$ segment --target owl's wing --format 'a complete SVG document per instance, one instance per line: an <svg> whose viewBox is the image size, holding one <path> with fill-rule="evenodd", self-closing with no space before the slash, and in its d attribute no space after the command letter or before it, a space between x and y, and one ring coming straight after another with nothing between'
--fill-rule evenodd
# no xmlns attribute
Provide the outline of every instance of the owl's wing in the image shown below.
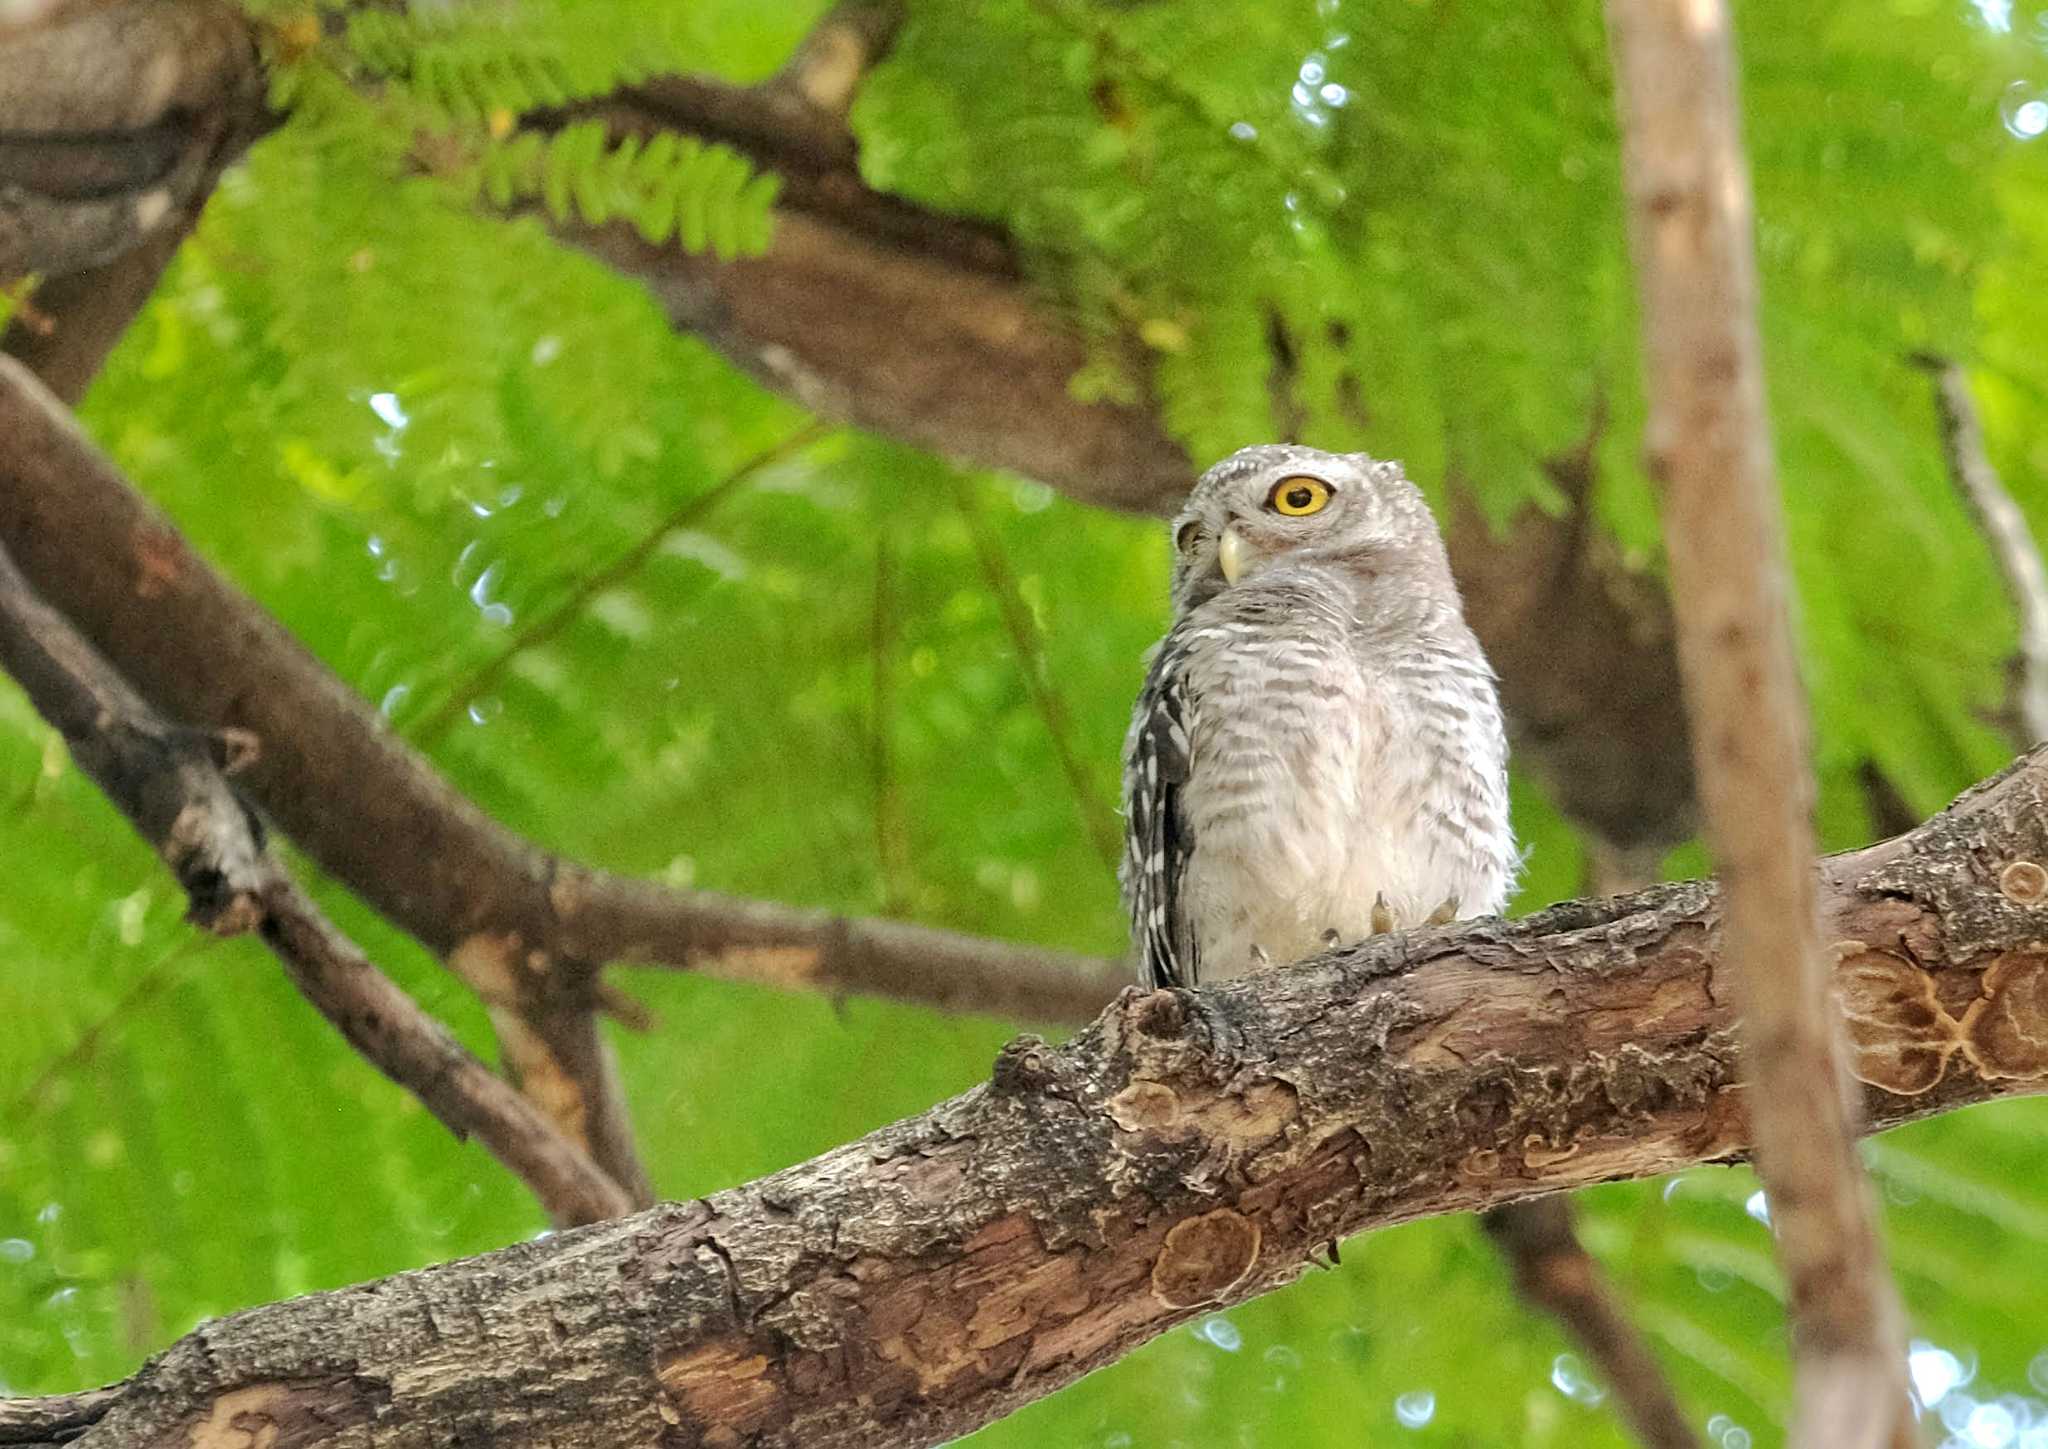
<svg viewBox="0 0 2048 1449"><path fill-rule="evenodd" d="M1185 650L1171 634L1157 653L1139 696L1126 746L1124 781L1126 833L1122 883L1142 980L1151 987L1194 986L1199 974L1196 943L1179 898L1194 840L1182 804L1191 762L1189 726L1193 702L1188 685Z"/></svg>

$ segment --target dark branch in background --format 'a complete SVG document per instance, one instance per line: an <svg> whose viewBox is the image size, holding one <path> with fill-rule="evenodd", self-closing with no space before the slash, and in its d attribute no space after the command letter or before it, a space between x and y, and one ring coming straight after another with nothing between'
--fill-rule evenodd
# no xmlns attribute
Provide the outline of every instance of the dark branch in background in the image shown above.
<svg viewBox="0 0 2048 1449"><path fill-rule="evenodd" d="M1661 485L1683 680L1708 839L1725 875L1724 948L1743 1013L1742 1054L1759 1174L1771 1205L1777 1255L1786 1275L1798 1400L1791 1441L1809 1449L1906 1449L1918 1440L1906 1387L1902 1315L1876 1233L1874 1203L1857 1154L1841 1032L1812 875L1814 781L1791 620L1789 575L1769 432L1756 305L1750 186L1740 138L1730 17L1723 0L1606 0L1646 365L1648 471Z"/></svg>
<svg viewBox="0 0 2048 1449"><path fill-rule="evenodd" d="M646 285L678 327L698 333L754 375L816 410L963 459L1035 476L1083 502L1136 511L1167 511L1191 485L1194 470L1151 409L1077 402L1067 384L1088 357L1080 335L1028 285L1010 240L991 226L922 209L864 186L841 112L863 65L885 49L893 6L837 6L778 79L749 89L683 76L660 78L566 112L536 114L523 123L547 130L581 116L602 117L619 137L671 131L730 143L783 179L775 242L767 256L731 263L644 244L630 226L556 226L557 233ZM1567 815L1624 845L1672 846L1692 833L1690 772L1678 738L1668 609L1654 583L1627 570L1584 520L1551 520L1530 509L1499 539L1474 517L1458 518L1450 539L1475 628L1500 671L1521 758L1537 766ZM57 299L68 274L95 263L90 252L49 253L40 301L65 321ZM105 52L106 75L139 93L153 57L134 48ZM97 280L76 287L107 306L110 342L122 307L140 304L151 267L119 299ZM10 86L28 85L13 51L0 46L0 114ZM90 365L60 381L74 395L104 351L104 344L79 350ZM1126 344L1133 376L1144 376L1143 347ZM129 111L108 106L101 124L112 131ZM128 0L119 9L173 9L202 0L147 6Z"/></svg>
<svg viewBox="0 0 2048 1449"><path fill-rule="evenodd" d="M1958 363L1928 354L1918 354L1912 359L1932 374L1945 458L1953 482L1985 538L2014 607L2018 623L2018 648L2010 666L2009 734L2022 749L2048 738L2048 571L2024 515L1990 461L1967 375Z"/></svg>
<svg viewBox="0 0 2048 1449"><path fill-rule="evenodd" d="M0 282L39 271L51 277L35 294L33 311L16 314L0 337L0 348L26 362L64 400L76 403L193 225L222 170L269 123L263 108L263 81L245 15L221 0L119 0L107 5L59 5L26 26L0 26Z"/></svg>
<svg viewBox="0 0 2048 1449"><path fill-rule="evenodd" d="M1618 1411L1645 1449L1692 1449L1698 1442L1660 1365L1598 1263L1578 1239L1574 1209L1568 1195L1561 1194L1502 1205L1481 1215L1481 1225L1509 1265L1518 1294L1531 1308L1548 1315L1580 1345L1613 1394ZM1589 855L1594 895L1637 894L1650 888L1660 876L1654 865L1596 845Z"/></svg>
<svg viewBox="0 0 2048 1449"><path fill-rule="evenodd" d="M374 967L316 908L263 845L261 827L223 777L220 760L242 746L171 726L153 712L66 621L37 597L4 550L0 550L0 662L66 742L80 766L163 857L189 898L191 920L218 935L256 932L284 964L295 985L375 1067L414 1095L459 1138L473 1136L529 1186L558 1225L586 1224L631 1211L633 1204L619 1186L521 1096Z"/></svg>
<svg viewBox="0 0 2048 1449"><path fill-rule="evenodd" d="M1558 804L1590 836L1589 848L1630 871L1656 859L1693 833L1694 782L1669 599L1660 583L1623 565L1619 547L1592 517L1590 498L1596 479L1595 451L1607 421L1602 400L1580 445L1546 463L1546 471L1572 505L1557 516L1526 509L1506 535L1495 535L1457 479L1447 542L1470 622L1499 674L1517 762L1534 768Z"/></svg>
<svg viewBox="0 0 2048 1449"><path fill-rule="evenodd" d="M1024 1036L1000 1053L990 1083L920 1115L753 1184L501 1252L250 1311L204 1325L125 1383L81 1443L90 1448L190 1444L211 1424L374 1446L487 1440L500 1448L662 1445L901 1449L952 1439L1058 1388L1187 1319L1291 1282L1329 1241L1382 1225L1743 1155L1751 1139L1716 933L1722 902L1712 884L1692 882L1609 902L1571 903L1519 922L1479 921L1331 953L1288 971L1196 992L1128 992L1063 1048ZM2047 750L2042 750L1906 837L1819 863L1838 987L1855 1028L1867 1123L1884 1126L2048 1083ZM13 1409L14 1426L34 1423L35 1402Z"/></svg>
<svg viewBox="0 0 2048 1449"><path fill-rule="evenodd" d="M159 712L200 727L245 729L269 745L239 779L252 798L324 868L503 1002L508 988L587 1005L596 967L615 960L673 966L786 987L872 994L1047 1023L1085 1020L1128 978L1112 963L916 926L669 888L568 863L493 822L390 733L374 710L205 562L17 365L0 358L0 538L38 590L95 644Z"/></svg>
<svg viewBox="0 0 2048 1449"><path fill-rule="evenodd" d="M1606 1282L1598 1264L1578 1241L1570 1197L1561 1194L1491 1209L1480 1216L1481 1224L1513 1268L1518 1293L1528 1302L1550 1314L1571 1334L1604 1376L1625 1421L1645 1449L1693 1449L1699 1441L1675 1399L1659 1365Z"/></svg>

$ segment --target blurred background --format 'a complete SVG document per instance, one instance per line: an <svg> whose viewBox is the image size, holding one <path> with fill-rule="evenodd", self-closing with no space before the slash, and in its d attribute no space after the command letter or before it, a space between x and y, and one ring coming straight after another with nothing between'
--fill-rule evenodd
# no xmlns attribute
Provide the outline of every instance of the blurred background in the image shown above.
<svg viewBox="0 0 2048 1449"><path fill-rule="evenodd" d="M1516 821L1531 850L1519 910L1625 880L1700 872L1671 694L1604 38L1597 5L1420 0L914 0L847 117L867 192L987 242L1005 297L1071 343L1064 395L1139 442L1033 468L1032 418L944 450L842 376L822 395L878 428L834 427L728 491L710 491L813 417L731 360L789 386L758 342L796 303L733 301L851 193L728 128L716 183L640 154L611 165L557 107L669 73L752 87L785 64L823 7L734 0L529 0L500 7L254 14L281 123L235 165L81 407L85 426L188 535L495 817L571 857L672 882L1112 956L1125 941L1112 873L1118 750L1146 650L1163 629L1167 539L1156 521L1079 500L1157 506L1216 455L1276 436L1403 459L1447 521L1519 719ZM1767 344L1829 849L1856 845L1924 816L2014 753L2003 711L2015 629L1993 560L1951 482L1920 350L1968 363L1995 463L2038 528L2048 502L2048 10L2012 0L1847 0L1738 9ZM0 689L0 1393L52 1392L114 1380L204 1316L492 1248L546 1227L525 1190L376 1074L303 1005L260 946L197 937L177 889L10 684ZM995 1446L1621 1445L1595 1373L1525 1307L1471 1220L1446 1218L1370 1235L1292 1289L1196 1323L973 1438ZM1018 1022L784 993L628 966L611 976L657 1015L653 1032L614 1034L645 1159L663 1197L691 1197L783 1167L977 1083ZM2015 1101L1918 1124L1868 1145L1913 1324L1916 1392L1956 1447L2048 1447L2048 1107ZM1582 1226L1715 1449L1779 1444L1788 1388L1780 1297L1761 1197L1744 1169L1706 1169L1584 1193ZM383 967L487 1056L492 1035L474 998L435 960L300 862L323 904ZM654 251L700 267L656 299ZM922 221L880 247L916 259ZM976 309L936 280L929 307ZM688 317L693 285L725 301Z"/></svg>

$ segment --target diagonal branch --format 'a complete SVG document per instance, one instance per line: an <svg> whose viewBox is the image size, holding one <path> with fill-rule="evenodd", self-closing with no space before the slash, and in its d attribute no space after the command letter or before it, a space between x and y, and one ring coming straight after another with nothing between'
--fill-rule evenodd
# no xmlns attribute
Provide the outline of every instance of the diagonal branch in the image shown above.
<svg viewBox="0 0 2048 1449"><path fill-rule="evenodd" d="M58 614L37 597L5 551L0 549L0 663L25 689L36 708L64 737L75 759L165 860L189 897L191 920L218 935L255 932L278 957L301 992L378 1070L411 1092L460 1139L472 1135L531 1188L558 1225L588 1223L629 1212L633 1202L589 1157L371 964L318 910L266 848L260 824L229 786L216 759L221 741L165 724Z"/></svg>
<svg viewBox="0 0 2048 1449"><path fill-rule="evenodd" d="M1942 441L1950 476L1982 532L2013 604L2019 627L2018 649L2011 665L2011 732L2023 748L2048 738L2048 571L2025 517L1991 463L1966 373L1953 361L1921 353L1913 359L1933 375Z"/></svg>
<svg viewBox="0 0 2048 1449"><path fill-rule="evenodd" d="M1614 1293L1599 1266L1578 1239L1571 1199L1560 1194L1510 1204L1482 1213L1481 1224L1513 1269L1517 1291L1525 1301L1549 1314L1580 1344L1610 1385L1621 1414L1645 1449L1693 1449L1700 1441L1683 1414L1661 1368Z"/></svg>
<svg viewBox="0 0 2048 1449"><path fill-rule="evenodd" d="M0 358L0 540L40 591L100 649L159 712L203 729L242 728L267 743L241 782L277 824L326 869L504 1004L587 1003L595 967L618 960L667 965L788 987L872 994L1047 1023L1084 1020L1127 979L1114 963L921 927L665 887L564 861L492 821L386 729L377 715L257 605L216 573L92 445L60 406L16 364Z"/></svg>
<svg viewBox="0 0 2048 1449"><path fill-rule="evenodd" d="M1044 642L1000 545L980 511L965 479L955 481L955 502L966 525L984 577L1016 654L1018 669L1073 796L1082 826L1106 869L1114 870L1121 852L1121 830L1113 807L1104 799L1073 742L1072 723L1063 699L1049 677L1044 655Z"/></svg>
<svg viewBox="0 0 2048 1449"><path fill-rule="evenodd" d="M1707 882L1347 947L1285 972L1199 991L1128 992L1064 1047L1024 1036L1004 1050L987 1085L820 1157L742 1187L500 1252L250 1311L202 1326L92 1408L86 1447L195 1442L209 1425L273 1425L366 1447L485 1438L502 1449L658 1443L788 1449L905 1449L959 1437L1197 1315L1287 1284L1332 1240L1379 1226L1746 1154L1751 1138L1716 930L1723 901ZM2043 862L2048 859L2048 750L2039 750L1907 836L1819 863L1818 875L1868 1123L1887 1125L2048 1084ZM0 1424L18 1442L37 1432L34 1400ZM60 1399L47 1418L78 1424L79 1405Z"/></svg>
<svg viewBox="0 0 2048 1449"><path fill-rule="evenodd" d="M1682 673L1708 839L1726 875L1725 950L1744 1013L1743 1048L1758 1159L1788 1288L1798 1399L1792 1442L1815 1449L1909 1446L1917 1440L1906 1388L1902 1316L1877 1237L1872 1197L1856 1153L1842 1042L1810 869L1814 786L1789 603L1789 577L1769 434L1759 336L1748 175L1740 139L1729 11L1722 0L1607 0L1633 246L1641 298L1648 399L1648 469L1664 488L1664 533L1672 575Z"/></svg>

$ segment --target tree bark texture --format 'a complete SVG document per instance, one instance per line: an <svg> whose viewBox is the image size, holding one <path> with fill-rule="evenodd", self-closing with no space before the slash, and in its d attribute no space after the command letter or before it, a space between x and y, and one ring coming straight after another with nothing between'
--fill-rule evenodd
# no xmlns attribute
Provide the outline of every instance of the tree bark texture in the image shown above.
<svg viewBox="0 0 2048 1449"><path fill-rule="evenodd" d="M1338 1238L1395 1222L1744 1155L1750 1144L1714 885L1693 883L1370 943L1203 992L1129 990L1064 1048L1024 1036L1001 1052L989 1082L920 1116L750 1185L463 1261L241 1313L195 1330L95 1408L88 1446L197 1445L244 1433L278 1445L911 1446L951 1439L1053 1390L1196 1314L1284 1285ZM1818 865L1836 988L1852 1027L1867 1122L1878 1127L2045 1085L2048 1062L2048 751L2036 751L1911 834ZM7 1434L31 1441L29 1409L15 1407ZM51 1418L84 1412L69 1398L51 1401Z"/></svg>

